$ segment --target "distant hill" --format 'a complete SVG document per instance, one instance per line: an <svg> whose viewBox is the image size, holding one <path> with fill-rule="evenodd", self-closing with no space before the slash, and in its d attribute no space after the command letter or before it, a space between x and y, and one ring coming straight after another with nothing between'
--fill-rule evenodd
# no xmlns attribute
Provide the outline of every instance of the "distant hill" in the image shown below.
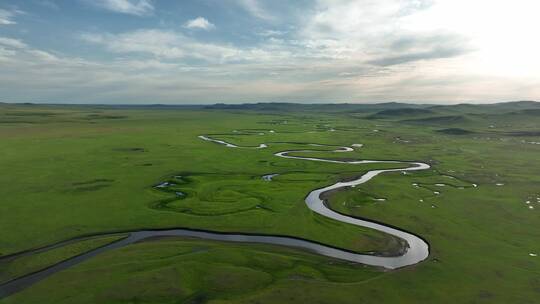
<svg viewBox="0 0 540 304"><path fill-rule="evenodd" d="M460 123L464 123L468 122L468 119L461 115L454 115L452 116L438 116L423 118L415 119L411 119L401 120L401 122L413 124L439 125L455 124Z"/></svg>
<svg viewBox="0 0 540 304"><path fill-rule="evenodd" d="M242 110L275 112L292 111L319 111L339 113L362 114L371 116L364 116L372 119L387 118L401 118L423 116L433 115L444 116L458 116L464 114L501 114L515 111L540 109L540 103L532 101L518 101L514 102L509 102L489 104L467 104L447 105L417 104L393 102L366 104L344 103L308 104L298 103L263 103L227 104L223 103L201 106L203 109L214 110L233 110L235 111Z"/></svg>
<svg viewBox="0 0 540 304"><path fill-rule="evenodd" d="M536 116L540 116L540 108L538 109L527 109L511 112L508 114L515 115L525 115Z"/></svg>
<svg viewBox="0 0 540 304"><path fill-rule="evenodd" d="M498 108L501 109L518 110L531 109L540 109L540 102L532 101L516 101L512 102L505 102L493 104L488 105L493 106Z"/></svg>
<svg viewBox="0 0 540 304"><path fill-rule="evenodd" d="M444 112L449 114L454 113L482 114L499 114L517 111L535 109L540 109L540 102L530 101L517 101L513 102L507 102L488 104L468 104L444 105L435 105L427 108L438 112Z"/></svg>
<svg viewBox="0 0 540 304"><path fill-rule="evenodd" d="M390 103L366 104L351 104L347 103L333 104L311 104L289 103L257 103L235 104L223 104L223 103L205 106L204 109L215 110L240 110L263 111L274 112L293 111L319 111L339 113L349 113L353 114L358 113L371 113L390 109L409 108L416 108L425 107L425 105L418 105L401 103L389 102Z"/></svg>
<svg viewBox="0 0 540 304"><path fill-rule="evenodd" d="M217 103L212 105L192 104L143 104L139 105L119 104L54 104L36 103L35 106L49 106L79 108L99 107L105 109L123 109L127 108L142 109L168 109L175 110L188 109L240 111L244 110L274 112L301 111L310 111L334 113L347 113L364 118L368 115L372 115L372 118L406 118L410 116L415 119L430 115L445 116L455 116L473 114L481 114L485 115L498 114L506 114L512 112L516 114L539 115L540 107L540 102L528 101L517 101L513 102L508 102L489 104L468 104L446 105L418 104L394 102L376 103L333 103L313 104L299 103L269 102L234 104ZM30 102L25 104L1 103L2 107L13 105L32 105Z"/></svg>
<svg viewBox="0 0 540 304"><path fill-rule="evenodd" d="M378 119L391 118L407 116L415 116L435 114L435 112L431 110L420 108L396 108L398 109L393 109L383 110L376 113L367 117L367 118L374 119Z"/></svg>
<svg viewBox="0 0 540 304"><path fill-rule="evenodd" d="M428 107L430 105L417 104L413 104L393 102L386 102L388 103L365 104L353 104L356 106L353 110L349 112L354 113L369 113L387 111L397 110L404 109L409 109L413 110L416 109L420 109Z"/></svg>

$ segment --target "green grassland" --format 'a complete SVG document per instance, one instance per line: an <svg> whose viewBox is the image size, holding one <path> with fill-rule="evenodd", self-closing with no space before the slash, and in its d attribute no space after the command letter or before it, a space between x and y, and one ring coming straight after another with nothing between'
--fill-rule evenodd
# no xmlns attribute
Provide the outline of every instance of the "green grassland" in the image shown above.
<svg viewBox="0 0 540 304"><path fill-rule="evenodd" d="M311 190L379 168L395 168L401 164L347 165L278 158L273 153L285 150L317 149L322 151L297 155L342 159L361 159L422 161L433 165L429 171L383 174L365 184L331 194L328 204L336 211L387 223L417 234L431 243L429 259L417 265L390 272L367 266L346 263L289 248L268 245L234 244L179 238L157 239L110 251L53 276L21 292L0 301L4 303L414 303L538 303L540 298L540 258L529 254L540 254L540 161L540 117L538 104L524 102L498 105L416 106L399 104L326 106L266 105L195 107L129 107L0 105L0 163L4 173L0 177L0 257L80 236L141 229L182 227L222 231L275 234L299 237L360 252L394 253L399 249L391 237L371 230L340 223L312 213L304 204L304 196ZM1 264L0 277L4 282L113 240L100 238L68 248L58 249ZM232 149L196 138L205 134L243 146L269 145L268 149ZM350 153L330 153L337 146L349 146L356 143L364 144ZM261 180L262 174L279 173L272 181ZM166 181L174 185L165 189L154 187ZM316 143L335 146L309 147L302 143Z"/></svg>
<svg viewBox="0 0 540 304"><path fill-rule="evenodd" d="M90 238L38 253L17 258L12 261L0 261L0 284L4 283L14 278L16 278L26 274L35 272L55 264L60 261L73 257L91 250L108 244L124 237L123 235L115 235L117 236L96 237Z"/></svg>

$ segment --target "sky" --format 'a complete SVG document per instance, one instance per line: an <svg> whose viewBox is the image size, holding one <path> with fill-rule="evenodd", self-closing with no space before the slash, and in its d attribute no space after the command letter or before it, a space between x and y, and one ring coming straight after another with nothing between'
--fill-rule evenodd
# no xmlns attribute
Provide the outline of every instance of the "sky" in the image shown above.
<svg viewBox="0 0 540 304"><path fill-rule="evenodd" d="M535 0L182 0L0 0L0 102L135 104L192 104L257 102L348 103L400 102L423 103L482 103L518 100L540 100L540 17L540 1Z"/></svg>

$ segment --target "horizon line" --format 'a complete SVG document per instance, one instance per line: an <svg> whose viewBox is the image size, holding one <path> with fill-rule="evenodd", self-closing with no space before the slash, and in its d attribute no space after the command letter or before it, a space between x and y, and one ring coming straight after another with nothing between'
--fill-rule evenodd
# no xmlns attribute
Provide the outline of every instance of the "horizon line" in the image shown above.
<svg viewBox="0 0 540 304"><path fill-rule="evenodd" d="M393 104L416 105L431 105L435 106L440 105L444 106L463 105L488 105L508 103L520 103L525 102L540 103L540 100L510 100L508 101L490 101L486 102L470 101L466 101L454 103L428 102L416 103L408 101L395 101L373 102L314 102L308 103L289 101L270 101L254 102L232 103L225 102L205 103L85 103L41 102L27 102L9 101L11 102L0 101L0 104L17 105L42 105L91 106L209 106L222 105L233 106L250 105L273 104L304 105L370 105Z"/></svg>

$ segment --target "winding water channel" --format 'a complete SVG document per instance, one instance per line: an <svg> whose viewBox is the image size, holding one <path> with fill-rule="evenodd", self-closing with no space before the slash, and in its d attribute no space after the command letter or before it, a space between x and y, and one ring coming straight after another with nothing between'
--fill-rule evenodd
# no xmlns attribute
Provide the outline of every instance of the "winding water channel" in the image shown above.
<svg viewBox="0 0 540 304"><path fill-rule="evenodd" d="M308 240L286 236L253 234L245 233L225 233L185 228L161 230L149 230L127 231L121 233L128 233L127 237L63 261L45 269L17 278L4 284L0 285L0 299L18 292L46 278L55 273L71 267L104 252L156 237L189 237L210 240L244 243L260 243L278 245L303 249L317 254L342 260L390 269L394 269L419 263L429 256L429 246L424 240L413 234L397 228L370 220L357 218L336 212L328 208L321 196L325 193L332 190L360 185L385 172L397 172L423 170L430 168L428 164L417 162L374 160L349 161L296 156L290 154L297 153L322 152L314 150L291 150L274 153L275 156L284 158L355 165L359 164L388 163L405 164L409 167L398 169L382 169L369 171L355 180L344 182L339 182L332 185L311 191L306 197L305 203L311 210L323 216L342 222L369 228L389 234L405 241L406 245L400 256L389 257L357 253ZM81 237L36 249L0 257L0 261L13 260L23 256L34 254L57 248L88 238L89 237ZM245 148L258 149L267 148L268 144L261 144L255 147L242 147L201 134L200 139L223 145L230 148ZM354 151L352 147L340 147L331 152L349 152ZM91 237L115 235L119 232L98 234ZM312 146L326 146L315 144L308 144ZM355 147L361 147L358 143Z"/></svg>
<svg viewBox="0 0 540 304"><path fill-rule="evenodd" d="M328 255L336 258L368 265L383 267L389 269L394 269L415 264L422 261L428 257L429 253L429 245L421 238L413 234L397 228L370 220L357 218L349 216L336 212L329 208L321 197L325 193L337 189L356 186L367 182L381 173L390 172L398 172L425 170L430 168L429 164L418 162L410 162L387 160L362 160L348 161L298 156L294 156L290 154L300 153L321 152L316 150L292 150L274 153L274 155L279 157L293 159L346 164L362 164L385 163L408 164L410 167L395 169L387 169L373 170L369 171L360 177L354 180L346 182L339 182L329 186L311 191L307 196L305 200L307 206L313 211L319 214L333 219L338 221L369 228L392 235L406 241L407 247L402 255L394 257L387 257L372 255L360 254L348 252L343 255ZM207 136L200 136L201 139L224 145L231 148L241 148L241 147L221 140L217 140ZM351 147L340 147L330 152L351 152L355 150ZM253 148L266 148L267 144L262 144ZM312 146L325 146L318 144L308 144ZM356 147L363 147L359 144L355 144Z"/></svg>

